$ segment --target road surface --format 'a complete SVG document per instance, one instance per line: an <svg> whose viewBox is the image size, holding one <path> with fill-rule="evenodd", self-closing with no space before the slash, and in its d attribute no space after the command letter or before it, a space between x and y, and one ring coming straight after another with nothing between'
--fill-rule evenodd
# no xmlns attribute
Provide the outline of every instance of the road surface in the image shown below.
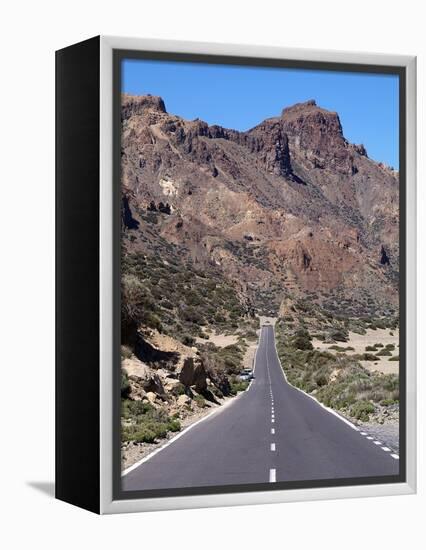
<svg viewBox="0 0 426 550"><path fill-rule="evenodd" d="M355 429L305 394L286 382L276 351L273 326L262 326L255 363L255 377L249 389L199 423L147 460L122 477L123 491L261 483L397 475L399 471L398 456L382 443Z"/></svg>

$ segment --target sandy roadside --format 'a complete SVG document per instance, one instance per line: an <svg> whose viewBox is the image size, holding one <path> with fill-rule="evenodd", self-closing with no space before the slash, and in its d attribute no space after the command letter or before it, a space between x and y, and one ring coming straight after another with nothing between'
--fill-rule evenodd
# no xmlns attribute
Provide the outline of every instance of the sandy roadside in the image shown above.
<svg viewBox="0 0 426 550"><path fill-rule="evenodd" d="M349 332L349 342L338 342L337 345L343 347L352 347L355 351L348 351L344 354L360 354L366 352L366 347L381 343L384 347L387 344L394 344L395 350L391 352L393 356L399 356L399 330L381 329L372 330L368 328L365 335ZM389 361L389 356L377 357L377 361L361 361L361 364L370 371L378 371L387 374L391 373L395 374L399 374L399 361ZM331 344L323 342L314 338L312 342L315 349L328 351L331 353L336 354L340 352L330 349ZM372 354L377 352L368 352Z"/></svg>
<svg viewBox="0 0 426 550"><path fill-rule="evenodd" d="M213 343L216 347L225 347L229 345L236 344L238 341L238 335L233 334L229 335L206 332L209 336L208 340L196 336L196 343L201 343L201 344L209 342Z"/></svg>

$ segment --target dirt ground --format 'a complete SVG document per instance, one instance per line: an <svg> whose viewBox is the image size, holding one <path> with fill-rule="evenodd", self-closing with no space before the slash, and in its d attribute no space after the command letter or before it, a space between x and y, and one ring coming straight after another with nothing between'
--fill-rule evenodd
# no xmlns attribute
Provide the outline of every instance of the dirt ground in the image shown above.
<svg viewBox="0 0 426 550"><path fill-rule="evenodd" d="M384 347L387 344L395 344L395 350L391 352L393 356L399 356L399 330L381 329L372 330L368 329L365 335L361 335L356 333L349 332L349 342L338 342L337 345L344 347L353 347L355 351L344 352L347 354L356 354L366 352L366 346L373 346L378 343L382 343ZM385 374L398 374L399 370L399 361L389 361L389 355L382 357L377 357L377 361L361 361L361 364L370 371L379 371ZM312 343L315 349L326 350L332 353L340 353L329 348L332 344L313 339Z"/></svg>
<svg viewBox="0 0 426 550"><path fill-rule="evenodd" d="M219 334L207 332L209 339L207 340L197 337L196 340L197 343L201 343L212 342L215 346L220 347L225 347L229 345L236 344L238 341L238 335L231 335Z"/></svg>

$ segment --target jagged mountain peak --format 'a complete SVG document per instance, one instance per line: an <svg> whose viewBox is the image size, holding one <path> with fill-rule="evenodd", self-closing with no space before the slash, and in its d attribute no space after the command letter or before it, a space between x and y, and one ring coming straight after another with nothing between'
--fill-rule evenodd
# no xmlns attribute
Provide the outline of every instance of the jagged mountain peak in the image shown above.
<svg viewBox="0 0 426 550"><path fill-rule="evenodd" d="M325 132L340 135L343 139L343 131L339 116L336 111L330 111L317 105L316 101L312 99L305 102L300 103L284 108L281 114L282 120L288 131L300 131L307 128L313 131L319 130Z"/></svg>
<svg viewBox="0 0 426 550"><path fill-rule="evenodd" d="M122 116L123 120L134 115L142 115L148 112L157 112L167 114L166 107L164 101L160 96L146 95L140 95L122 94Z"/></svg>
<svg viewBox="0 0 426 550"><path fill-rule="evenodd" d="M330 291L343 286L350 295L356 287L366 289L374 296L392 296L398 263L398 180L395 174L369 159L363 146L352 145L344 138L338 114L318 106L314 99L285 108L281 116L268 119L246 132L228 129L196 119L191 121L166 112L164 101L156 96L133 96L123 95L122 176L124 226L133 235L127 246L136 250L145 250L144 232L152 224L165 240L181 248L181 253L202 265L212 264L223 270L225 278L235 280L243 287L266 288L270 285L278 285L280 289ZM383 245L390 263L381 263Z"/></svg>

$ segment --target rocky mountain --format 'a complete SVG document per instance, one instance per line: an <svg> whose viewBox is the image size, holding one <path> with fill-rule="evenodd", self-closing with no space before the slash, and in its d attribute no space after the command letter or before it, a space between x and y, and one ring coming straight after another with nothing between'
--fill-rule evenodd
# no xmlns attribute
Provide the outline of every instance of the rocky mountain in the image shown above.
<svg viewBox="0 0 426 550"><path fill-rule="evenodd" d="M338 114L321 108L313 100L285 108L279 116L265 120L245 133L197 120L190 121L167 112L164 101L160 97L122 95L122 209L123 255L138 254L145 258L162 256L165 262L170 251L192 269L207 272L216 280L222 280L233 289L243 309L267 313L276 313L281 302L289 296L307 296L327 307L352 314L384 314L397 311L399 256L398 234L399 183L397 172L369 158L365 146L351 144L345 139ZM171 275L169 299L173 301L173 279Z"/></svg>

